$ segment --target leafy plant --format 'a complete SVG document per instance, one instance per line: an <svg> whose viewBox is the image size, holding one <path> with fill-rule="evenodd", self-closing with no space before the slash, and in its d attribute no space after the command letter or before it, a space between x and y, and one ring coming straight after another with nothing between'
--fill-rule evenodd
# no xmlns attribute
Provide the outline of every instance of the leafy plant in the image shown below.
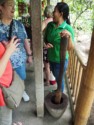
<svg viewBox="0 0 94 125"><path fill-rule="evenodd" d="M86 32L90 32L92 28L92 25L94 21L94 0L75 0L69 1L71 0L67 0L65 1L69 4L70 8L70 15L72 23L73 26L75 30L77 30L81 31L81 30Z"/></svg>

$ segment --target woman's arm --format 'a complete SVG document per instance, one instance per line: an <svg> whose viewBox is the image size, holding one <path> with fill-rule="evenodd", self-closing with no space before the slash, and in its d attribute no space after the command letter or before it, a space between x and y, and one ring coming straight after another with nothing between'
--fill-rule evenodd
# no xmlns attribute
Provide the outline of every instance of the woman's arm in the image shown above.
<svg viewBox="0 0 94 125"><path fill-rule="evenodd" d="M13 52L17 50L17 46L19 45L18 41L20 40L18 39L15 40L16 37L13 37L10 42L6 47L6 50L3 56L0 60L0 78L2 76L5 70L10 57L11 56Z"/></svg>
<svg viewBox="0 0 94 125"><path fill-rule="evenodd" d="M45 29L47 25L46 26L45 19L42 23L42 31L44 31L44 29Z"/></svg>
<svg viewBox="0 0 94 125"><path fill-rule="evenodd" d="M74 47L74 43L73 45L72 38L70 36L68 39L68 43L67 50L69 51L73 49Z"/></svg>
<svg viewBox="0 0 94 125"><path fill-rule="evenodd" d="M24 45L26 52L28 56L27 62L28 61L30 63L32 63L32 52L30 46L29 39L27 38L27 34L25 28L23 24L20 25L22 25L22 29L24 38Z"/></svg>
<svg viewBox="0 0 94 125"><path fill-rule="evenodd" d="M30 47L30 43L29 43L28 39L25 39L25 48L27 53L28 59L26 60L30 63L32 63L32 52Z"/></svg>

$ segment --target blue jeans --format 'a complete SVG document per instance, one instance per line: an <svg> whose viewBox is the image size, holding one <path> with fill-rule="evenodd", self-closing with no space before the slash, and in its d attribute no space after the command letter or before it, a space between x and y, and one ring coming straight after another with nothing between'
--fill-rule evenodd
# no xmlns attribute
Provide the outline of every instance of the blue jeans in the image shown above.
<svg viewBox="0 0 94 125"><path fill-rule="evenodd" d="M57 82L57 80L59 75L60 67L60 63L50 62L50 68L52 72L56 79ZM64 72L62 78L62 88L61 89L63 93L64 90L64 85L65 83L64 76L68 66L68 61L69 60L65 59L64 70Z"/></svg>
<svg viewBox="0 0 94 125"><path fill-rule="evenodd" d="M23 65L19 67L14 69L22 80L25 80L26 78L26 65L24 63Z"/></svg>

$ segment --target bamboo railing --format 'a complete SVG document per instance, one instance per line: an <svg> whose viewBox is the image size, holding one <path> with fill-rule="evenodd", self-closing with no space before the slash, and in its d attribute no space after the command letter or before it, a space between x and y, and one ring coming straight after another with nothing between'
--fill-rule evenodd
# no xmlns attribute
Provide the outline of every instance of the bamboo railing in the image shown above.
<svg viewBox="0 0 94 125"><path fill-rule="evenodd" d="M81 80L81 85L77 101L76 109L75 112L74 125L87 125L88 119L90 115L91 110L93 102L94 102L94 27L93 30L91 40L90 50L89 53L87 65L85 70L83 70L82 81Z"/></svg>
<svg viewBox="0 0 94 125"><path fill-rule="evenodd" d="M66 74L66 80L68 81L66 81L69 92L70 99L72 111L73 117L74 115L75 109L77 102L79 91L81 83L83 71L84 68L86 68L86 65L83 60L75 48L74 50L70 51L69 54L69 63L68 68Z"/></svg>

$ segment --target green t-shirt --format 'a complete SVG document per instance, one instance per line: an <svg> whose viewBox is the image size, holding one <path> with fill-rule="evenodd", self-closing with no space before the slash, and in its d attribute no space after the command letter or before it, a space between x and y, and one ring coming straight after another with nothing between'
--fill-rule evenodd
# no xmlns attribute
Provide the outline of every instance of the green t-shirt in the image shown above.
<svg viewBox="0 0 94 125"><path fill-rule="evenodd" d="M68 30L71 34L72 41L74 41L74 33L73 29L70 25L66 23L66 22L65 20L62 24L57 27L56 28L56 24L54 22L50 22L47 26L45 33L45 35L44 39L46 43L51 43L53 46L53 48L48 49L48 57L49 61L54 62L60 63L60 44L61 38L60 33L64 30ZM66 53L66 59L70 58L69 57L68 50Z"/></svg>

